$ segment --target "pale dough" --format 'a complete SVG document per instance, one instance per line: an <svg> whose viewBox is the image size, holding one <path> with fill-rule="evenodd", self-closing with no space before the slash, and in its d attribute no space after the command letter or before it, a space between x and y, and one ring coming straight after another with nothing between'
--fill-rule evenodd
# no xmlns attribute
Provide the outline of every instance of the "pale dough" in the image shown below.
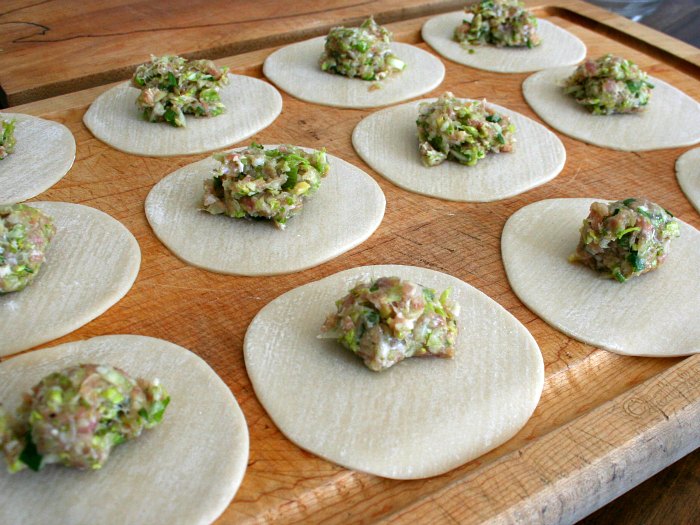
<svg viewBox="0 0 700 525"><path fill-rule="evenodd" d="M13 354L70 333L99 316L121 299L130 289L137 276L141 259L139 246L132 234L119 222L103 212L83 205L55 202L31 202L30 205L43 211L54 219L56 233L47 251L46 260L33 282L23 291L0 295L0 356Z"/></svg>
<svg viewBox="0 0 700 525"><path fill-rule="evenodd" d="M567 31L544 19L538 19L538 32L542 38L542 44L531 49L525 48L511 48L482 45L464 47L453 39L454 30L462 23L465 13L461 11L444 14L430 19L422 26L422 39L438 53L448 59L458 63L479 69L505 73L514 73L536 71L548 68L576 64L586 57L586 47L582 41ZM474 53L469 53L469 48L474 49Z"/></svg>
<svg viewBox="0 0 700 525"><path fill-rule="evenodd" d="M171 398L162 423L153 429L144 431L139 438L116 447L104 467L97 471L81 471L53 465L37 473L26 470L12 476L0 467L0 522L5 525L84 524L118 525L125 524L207 524L213 522L226 508L238 489L246 468L249 444L245 419L230 390L212 369L200 358L188 350L164 340L134 335L117 335L92 338L18 356L0 364L0 401L13 412L23 393L48 374L80 363L103 363L121 368L134 378L160 379Z"/></svg>
<svg viewBox="0 0 700 525"><path fill-rule="evenodd" d="M19 203L40 194L58 182L71 168L75 158L76 148L74 137L67 127L57 122L23 114L0 112L0 120L16 119L15 135L16 141L15 151L0 161L0 205Z"/></svg>
<svg viewBox="0 0 700 525"><path fill-rule="evenodd" d="M681 188L688 199L692 203L696 210L700 213L700 148L696 148L685 153L678 158L676 162L676 172L678 181Z"/></svg>
<svg viewBox="0 0 700 525"><path fill-rule="evenodd" d="M601 147L626 151L643 151L692 145L700 142L700 104L679 90L657 78L649 77L654 86L650 100L645 110L638 113L603 116L591 114L571 96L564 93L561 85L574 71L576 67L566 67L541 71L530 76L523 82L523 94L527 102L542 119L557 130L576 139Z"/></svg>
<svg viewBox="0 0 700 525"><path fill-rule="evenodd" d="M544 380L543 361L537 344L525 327L492 299L459 279L430 269L395 265L353 268L287 292L264 307L253 320L246 334L244 348L246 368L258 398L274 422L289 439L302 448L345 467L395 479L416 479L438 475L474 459L511 438L527 421L538 403ZM397 276L440 291L451 287L453 297L462 307L455 359L410 358L381 373L368 370L359 358L333 340L316 338L326 315L335 311L335 303L358 281L382 276Z"/></svg>
<svg viewBox="0 0 700 525"><path fill-rule="evenodd" d="M670 254L662 266L655 270L622 283L602 277L588 267L568 262L567 258L575 251L579 238L579 228L589 212L590 204L598 199L551 199L527 205L509 217L502 234L502 255L508 279L516 295L532 310L551 326L582 342L620 354L661 357L686 355L700 352L700 325L697 321L700 293L700 232L680 220L681 236L671 242Z"/></svg>
<svg viewBox="0 0 700 525"><path fill-rule="evenodd" d="M160 157L192 154L221 149L248 138L270 125L282 111L282 100L278 91L268 83L255 78L238 75L229 75L229 84L221 88L220 94L227 111L217 117L200 118L186 114L186 128L177 128L163 122L153 123L144 120L135 104L140 90L130 86L128 82L119 85L102 94L93 102L83 118L84 123L95 136L115 149L137 155Z"/></svg>
<svg viewBox="0 0 700 525"><path fill-rule="evenodd" d="M436 99L428 99L389 108L373 113L358 123L353 132L352 139L355 150L372 168L398 186L416 193L456 201L485 202L508 198L543 184L555 178L563 168L566 160L566 151L560 140L543 126L524 116L495 104L489 104L510 117L516 128L516 142L514 151L510 153L489 154L474 166L466 166L449 160L435 167L427 167L422 164L419 152L416 123L419 103L431 102Z"/></svg>
<svg viewBox="0 0 700 525"><path fill-rule="evenodd" d="M266 76L281 89L293 96L304 101L324 105L345 108L371 108L392 104L425 94L441 84L445 74L444 65L437 57L415 46L397 42L391 44L392 51L407 64L402 72L394 74L378 83L380 89L371 89L377 83L325 72L321 70L318 62L324 48L325 37L319 37L290 45L272 53L264 62L263 71Z"/></svg>
<svg viewBox="0 0 700 525"><path fill-rule="evenodd" d="M147 197L145 207L148 220L156 235L175 255L191 265L219 273L254 276L280 274L304 270L330 260L362 243L377 229L383 218L385 207L385 197L378 185L371 177L358 168L329 154L330 171L322 181L319 190L306 202L300 213L289 220L284 230L279 230L269 221L252 221L211 214L200 210L204 180L211 177L212 169L219 163L212 158L203 160L181 168L156 184Z"/></svg>

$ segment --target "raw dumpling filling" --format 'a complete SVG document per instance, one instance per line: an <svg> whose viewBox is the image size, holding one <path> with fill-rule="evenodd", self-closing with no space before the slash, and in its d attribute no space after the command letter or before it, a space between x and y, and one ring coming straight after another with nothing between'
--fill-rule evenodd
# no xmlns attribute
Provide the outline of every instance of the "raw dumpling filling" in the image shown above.
<svg viewBox="0 0 700 525"><path fill-rule="evenodd" d="M328 72L369 81L381 80L393 73L402 71L407 65L394 54L389 46L392 41L392 35L389 30L379 25L370 17L358 28L333 27L326 38L324 51L320 59L319 63L322 70Z"/></svg>
<svg viewBox="0 0 700 525"><path fill-rule="evenodd" d="M18 204L10 206L0 206L0 294L19 291L25 288L37 275L45 259L45 254L55 230L52 218L35 208L22 204Z"/></svg>
<svg viewBox="0 0 700 525"><path fill-rule="evenodd" d="M630 198L608 204L600 202L591 203L589 216L584 220L580 231L581 237L576 251L570 258L572 262L579 262L591 268L623 282L630 278L655 269L663 263L669 252L671 240L681 235L678 221L664 208L645 199Z"/></svg>
<svg viewBox="0 0 700 525"><path fill-rule="evenodd" d="M348 295L337 301L337 312L328 316L322 328L322 337L336 338L342 345L361 357L368 368L375 371L382 371L407 358L429 356L450 358L454 356L457 333L457 318L459 314L459 305L449 299L449 288L438 297L435 291L396 277L383 277L372 281L359 283L352 288Z"/></svg>
<svg viewBox="0 0 700 525"><path fill-rule="evenodd" d="M608 54L596 60L586 60L583 64L579 65L573 74L566 81L564 88L565 93L571 95L590 112L597 115L608 115L616 113L630 113L642 111L648 103L654 86L648 79L647 74L631 61L611 54Z"/></svg>
<svg viewBox="0 0 700 525"><path fill-rule="evenodd" d="M262 146L255 143L241 151L221 153L214 156L221 164L215 168L213 178L205 181L202 209L212 214L223 214L235 218L270 219L278 228L283 229L290 218L300 212L306 199L315 193L330 168L326 156L325 150L308 152L298 147L287 145L280 146L276 149L265 150Z"/></svg>
<svg viewBox="0 0 700 525"><path fill-rule="evenodd" d="M10 154L14 152L14 148L16 143L16 139L14 135L16 120L12 119L6 120L0 119L0 160L4 159Z"/></svg>
<svg viewBox="0 0 700 525"><path fill-rule="evenodd" d="M514 136L515 126L511 123L510 118L487 105L485 101L456 99L452 93L447 92L434 102L420 104L417 122L420 153L424 166L436 166L449 159L466 165L473 166L488 153L509 152L513 150L515 140Z"/></svg>
<svg viewBox="0 0 700 525"><path fill-rule="evenodd" d="M151 122L164 121L176 127L186 127L185 113L200 117L210 117L222 114L226 109L220 98L219 89L228 83L228 67L218 68L211 60L188 60L183 57L166 55L161 57L151 56L151 62L138 66L132 79L132 85L142 90L136 102L145 119Z"/></svg>
<svg viewBox="0 0 700 525"><path fill-rule="evenodd" d="M454 34L454 39L464 45L493 45L499 47L526 47L531 48L541 44L541 39L537 32L537 18L526 9L520 0L483 0L465 7L465 17L461 25L456 28Z"/></svg>
<svg viewBox="0 0 700 525"><path fill-rule="evenodd" d="M157 379L151 382L142 379L134 380L120 369L105 365L83 364L50 374L44 378L25 395L14 419L0 407L0 450L4 456L10 473L28 468L37 471L45 465L55 463L79 469L100 469L107 460L113 447L140 435L144 429L149 429L160 423L170 399Z"/></svg>

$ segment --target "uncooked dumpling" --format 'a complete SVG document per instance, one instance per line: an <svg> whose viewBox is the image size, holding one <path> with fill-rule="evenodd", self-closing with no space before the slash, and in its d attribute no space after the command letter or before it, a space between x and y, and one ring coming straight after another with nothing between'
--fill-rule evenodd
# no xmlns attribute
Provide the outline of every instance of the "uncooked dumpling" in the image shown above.
<svg viewBox="0 0 700 525"><path fill-rule="evenodd" d="M13 204L22 202L43 192L58 182L70 169L75 158L76 146L72 133L63 124L23 114L0 112L0 120L16 120L15 134L16 142L15 150L0 162L0 205Z"/></svg>
<svg viewBox="0 0 700 525"><path fill-rule="evenodd" d="M516 195L543 184L556 177L564 167L567 152L560 140L543 126L524 116L495 104L487 104L509 116L516 127L515 135L516 141L514 152L489 154L474 166L466 166L449 160L433 167L423 166L419 152L416 125L419 103L432 102L436 99L426 99L389 108L373 113L358 123L353 132L353 145L359 156L380 174L395 184L412 192L453 201L486 202L502 199Z"/></svg>
<svg viewBox="0 0 700 525"><path fill-rule="evenodd" d="M37 473L27 470L11 475L0 467L0 524L43 525L49 523L118 525L127 523L210 524L223 512L237 491L245 471L248 455L248 432L243 414L227 386L203 360L188 350L164 340L134 335L116 335L95 338L28 353L0 363L0 400L11 413L20 402L22 394L49 373L82 363L107 364L121 368L133 377L158 378L169 393L171 400L161 424L134 440L116 447L104 467L97 471L81 471L53 465Z"/></svg>
<svg viewBox="0 0 700 525"><path fill-rule="evenodd" d="M678 182L686 196L698 212L700 212L700 148L696 148L685 153L678 158L676 162L676 171Z"/></svg>
<svg viewBox="0 0 700 525"><path fill-rule="evenodd" d="M390 478L411 479L438 475L473 459L505 442L525 424L537 405L543 386L543 361L538 346L526 328L498 304L476 289L456 278L430 269L406 266L389 265L353 268L287 292L264 307L253 320L246 334L244 348L246 368L258 398L274 422L287 437L302 448L346 467ZM344 296L353 284L382 276L395 276L440 291L451 287L452 297L462 308L458 320L459 332L454 359L420 358L406 360L383 372L373 372L365 367L361 359L335 341L316 337L327 315L335 311L335 301Z"/></svg>
<svg viewBox="0 0 700 525"><path fill-rule="evenodd" d="M521 208L508 219L502 234L502 255L508 279L516 295L532 310L553 327L578 340L619 354L662 357L685 355L700 352L700 325L696 322L700 295L700 232L680 220L680 238L672 240L669 256L659 268L623 283L604 278L588 267L568 262L568 258L576 249L582 222L588 215L591 203L598 199L552 199L537 202Z"/></svg>
<svg viewBox="0 0 700 525"><path fill-rule="evenodd" d="M120 222L99 210L82 205L56 202L31 202L30 205L39 209L54 219L56 232L46 253L46 259L39 274L28 287L21 291L0 295L0 356L9 355L57 338L75 330L99 316L116 303L128 292L137 276L141 259L140 249L135 238Z"/></svg>
<svg viewBox="0 0 700 525"><path fill-rule="evenodd" d="M422 36L426 43L444 57L455 62L472 67L485 70L506 73L513 73L535 71L555 67L575 64L585 58L586 48L582 41L567 31L544 19L538 19L538 32L542 39L542 44L531 49L488 46L488 45L464 47L453 39L454 30L462 23L465 12L461 11L440 15L430 19L422 26ZM468 52L471 47L473 53Z"/></svg>
<svg viewBox="0 0 700 525"><path fill-rule="evenodd" d="M564 67L541 71L530 76L523 82L523 94L527 102L542 119L560 132L587 143L607 148L626 151L642 151L687 146L700 142L700 104L676 88L657 78L649 77L649 81L654 84L649 103L643 111L628 114L600 115L591 114L571 96L563 92L563 83L574 71L576 67Z"/></svg>
<svg viewBox="0 0 700 525"><path fill-rule="evenodd" d="M278 91L268 83L252 77L237 75L229 75L229 84L220 89L221 101L226 105L226 112L219 116L203 118L189 117L185 128L174 127L164 122L153 123L144 120L135 103L140 91L126 82L116 86L101 95L93 102L83 118L84 123L96 137L116 149L131 154L156 157L192 154L221 149L248 138L270 125L282 111L282 100Z"/></svg>
<svg viewBox="0 0 700 525"><path fill-rule="evenodd" d="M219 163L212 158L193 163L180 169L161 180L150 192L145 203L147 218L157 237L177 256L189 264L219 273L243 275L272 275L303 270L330 260L360 244L376 230L384 216L385 198L377 183L363 171L337 157L328 154L330 172L322 181L319 190L310 197L299 214L289 220L284 230L276 229L271 221L235 219L222 215L212 215L201 210L204 180L212 177L212 169Z"/></svg>
<svg viewBox="0 0 700 525"><path fill-rule="evenodd" d="M403 101L429 92L440 84L444 77L445 69L441 61L433 55L415 46L392 41L391 49L406 65L405 69L379 82L373 82L325 72L321 70L318 62L324 48L325 36L313 39L289 45L271 54L265 61L263 69L265 75L281 89L295 97L308 102L324 105L346 108L367 108L383 106Z"/></svg>

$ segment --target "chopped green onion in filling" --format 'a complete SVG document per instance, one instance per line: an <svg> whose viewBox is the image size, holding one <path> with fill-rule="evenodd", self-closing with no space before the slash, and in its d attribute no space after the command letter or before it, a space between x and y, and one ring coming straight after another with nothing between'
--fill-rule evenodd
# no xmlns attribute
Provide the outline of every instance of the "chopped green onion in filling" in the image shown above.
<svg viewBox="0 0 700 525"><path fill-rule="evenodd" d="M12 119L4 120L0 117L0 160L6 158L9 154L13 153L16 143L16 139L14 135L16 120Z"/></svg>
<svg viewBox="0 0 700 525"><path fill-rule="evenodd" d="M211 60L188 60L182 57L165 55L161 57L151 56L151 62L138 66L132 79L132 85L142 90L136 102L145 119L151 122L166 122L177 127L186 127L185 115L189 114L199 117L210 117L222 114L226 109L220 98L219 89L228 83L228 67L219 68Z"/></svg>
<svg viewBox="0 0 700 525"><path fill-rule="evenodd" d="M283 145L275 149L266 150L256 143L241 151L220 153L213 156L221 163L213 172L213 178L205 181L202 209L213 214L223 214L235 218L271 219L278 228L283 229L290 218L302 210L305 200L315 193L329 170L325 149L318 151L312 150L308 152L296 146Z"/></svg>
<svg viewBox="0 0 700 525"><path fill-rule="evenodd" d="M580 232L581 236L576 252L569 258L573 262L579 262L623 283L630 278L655 269L663 263L669 253L671 240L680 235L679 223L666 209L645 199L630 198L608 204L595 201L591 206L589 216L584 220Z"/></svg>
<svg viewBox="0 0 700 525"><path fill-rule="evenodd" d="M350 290L349 294L336 302L337 312L329 315L321 329L320 337L336 339L342 345L362 358L367 367L375 371L382 371L407 358L429 356L453 358L458 329L459 304L449 298L450 290L446 290L438 297L434 290L394 277L383 277L372 281L358 283Z"/></svg>
<svg viewBox="0 0 700 525"><path fill-rule="evenodd" d="M648 79L648 75L632 62L621 57L608 54L596 60L587 60L576 68L575 72L565 81L564 92L574 97L576 101L592 113L596 115L608 115L616 113L629 113L642 111L648 103L654 86Z"/></svg>
<svg viewBox="0 0 700 525"><path fill-rule="evenodd" d="M515 140L514 135L515 127L507 116L498 112L483 101L457 99L451 92L445 92L436 102L420 104L417 122L419 149L423 164L427 166L436 166L447 160L453 160L472 167L489 153L509 152L513 151Z"/></svg>
<svg viewBox="0 0 700 525"><path fill-rule="evenodd" d="M51 239L55 232L52 218L35 208L22 204L0 206L0 295L24 289L38 274L41 266L45 260L45 254Z"/></svg>
<svg viewBox="0 0 700 525"><path fill-rule="evenodd" d="M37 471L46 465L55 463L79 469L100 469L107 460L114 446L139 436L143 430L152 428L160 423L170 400L166 392L157 379L151 382L142 379L134 380L120 369L105 365L83 364L50 374L44 378L25 395L15 417L10 416L0 405L0 453L4 456L10 474L28 468Z"/></svg>
<svg viewBox="0 0 700 525"><path fill-rule="evenodd" d="M322 70L328 72L369 81L378 81L395 72L399 72L405 69L406 65L402 60L392 53L389 46L392 40L392 35L390 31L378 25L371 16L359 27L354 28L336 27L332 28L326 38L324 51L320 58L319 63Z"/></svg>
<svg viewBox="0 0 700 525"><path fill-rule="evenodd" d="M524 6L523 2L516 0L481 0L465 7L465 17L462 24L455 29L454 39L464 45L493 45L499 47L524 47L531 48L541 44L541 39L537 32L537 19Z"/></svg>

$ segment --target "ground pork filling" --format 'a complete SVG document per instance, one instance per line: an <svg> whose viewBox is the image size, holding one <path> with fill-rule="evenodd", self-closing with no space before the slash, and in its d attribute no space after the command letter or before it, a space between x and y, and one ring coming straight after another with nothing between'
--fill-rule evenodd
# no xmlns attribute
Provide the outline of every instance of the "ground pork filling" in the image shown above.
<svg viewBox="0 0 700 525"><path fill-rule="evenodd" d="M37 471L47 464L56 463L79 469L100 469L107 460L113 447L140 435L144 429L152 428L161 422L170 398L158 381L134 380L121 370L107 365L83 364L53 373L43 379L26 394L13 419L0 405L0 448L11 474L27 468Z"/></svg>
<svg viewBox="0 0 700 525"><path fill-rule="evenodd" d="M220 98L219 91L222 86L228 84L228 67L219 68L210 60L190 60L177 56L151 56L151 62L138 66L132 78L132 85L142 90L135 103L147 121L154 122L166 122L176 127L186 127L185 113L200 117L210 117L220 115L226 110Z"/></svg>
<svg viewBox="0 0 700 525"><path fill-rule="evenodd" d="M669 253L671 240L680 235L679 223L670 212L644 198L631 198L610 203L595 202L591 206L589 216L584 220L580 231L581 237L576 251L571 257L572 262L579 262L621 282L657 268L663 263Z"/></svg>
<svg viewBox="0 0 700 525"><path fill-rule="evenodd" d="M381 80L393 73L401 71L405 68L405 63L393 54L389 47L392 40L392 35L390 31L378 25L371 16L360 27L354 28L336 27L331 30L326 38L324 51L320 58L319 63L322 70L328 72L369 81Z"/></svg>
<svg viewBox="0 0 700 525"><path fill-rule="evenodd" d="M0 295L7 293L21 291L38 275L41 265L44 263L47 249L55 231L52 218L35 208L22 204L0 206Z"/></svg>
<svg viewBox="0 0 700 525"><path fill-rule="evenodd" d="M514 135L515 127L510 121L509 117L488 106L485 101L456 99L452 93L447 92L434 102L420 104L417 122L419 149L423 164L427 166L436 166L449 159L470 166L474 165L489 153L512 152L515 141Z"/></svg>
<svg viewBox="0 0 700 525"><path fill-rule="evenodd" d="M278 228L283 229L290 218L301 211L305 201L317 191L323 179L330 169L325 150L308 152L296 146L282 145L275 149L265 150L262 145L254 144L242 151L221 153L213 156L221 163L214 171L212 178L205 181L202 210L214 214L223 214L234 218L267 219L272 221Z"/></svg>
<svg viewBox="0 0 700 525"><path fill-rule="evenodd" d="M9 154L13 153L16 143L16 139L14 135L16 120L12 119L4 120L0 118L0 160L6 158Z"/></svg>
<svg viewBox="0 0 700 525"><path fill-rule="evenodd" d="M481 0L465 7L465 17L462 24L455 29L454 39L464 45L493 45L499 47L526 47L531 48L541 44L541 39L537 32L537 18L526 9L521 1L515 0Z"/></svg>
<svg viewBox="0 0 700 525"><path fill-rule="evenodd" d="M587 60L576 68L575 72L564 83L564 92L574 97L576 101L592 113L596 115L608 115L616 113L630 113L642 111L648 103L654 86L648 79L648 75L632 62L621 57L608 54L596 60Z"/></svg>
<svg viewBox="0 0 700 525"><path fill-rule="evenodd" d="M394 277L383 277L378 279L356 284L346 296L336 302L337 312L329 315L321 329L320 337L337 339L341 344L362 358L365 365L373 371L382 371L407 358L430 356L449 358L454 356L457 333L457 318L459 314L459 305L450 299L448 289L438 296L434 290Z"/></svg>

